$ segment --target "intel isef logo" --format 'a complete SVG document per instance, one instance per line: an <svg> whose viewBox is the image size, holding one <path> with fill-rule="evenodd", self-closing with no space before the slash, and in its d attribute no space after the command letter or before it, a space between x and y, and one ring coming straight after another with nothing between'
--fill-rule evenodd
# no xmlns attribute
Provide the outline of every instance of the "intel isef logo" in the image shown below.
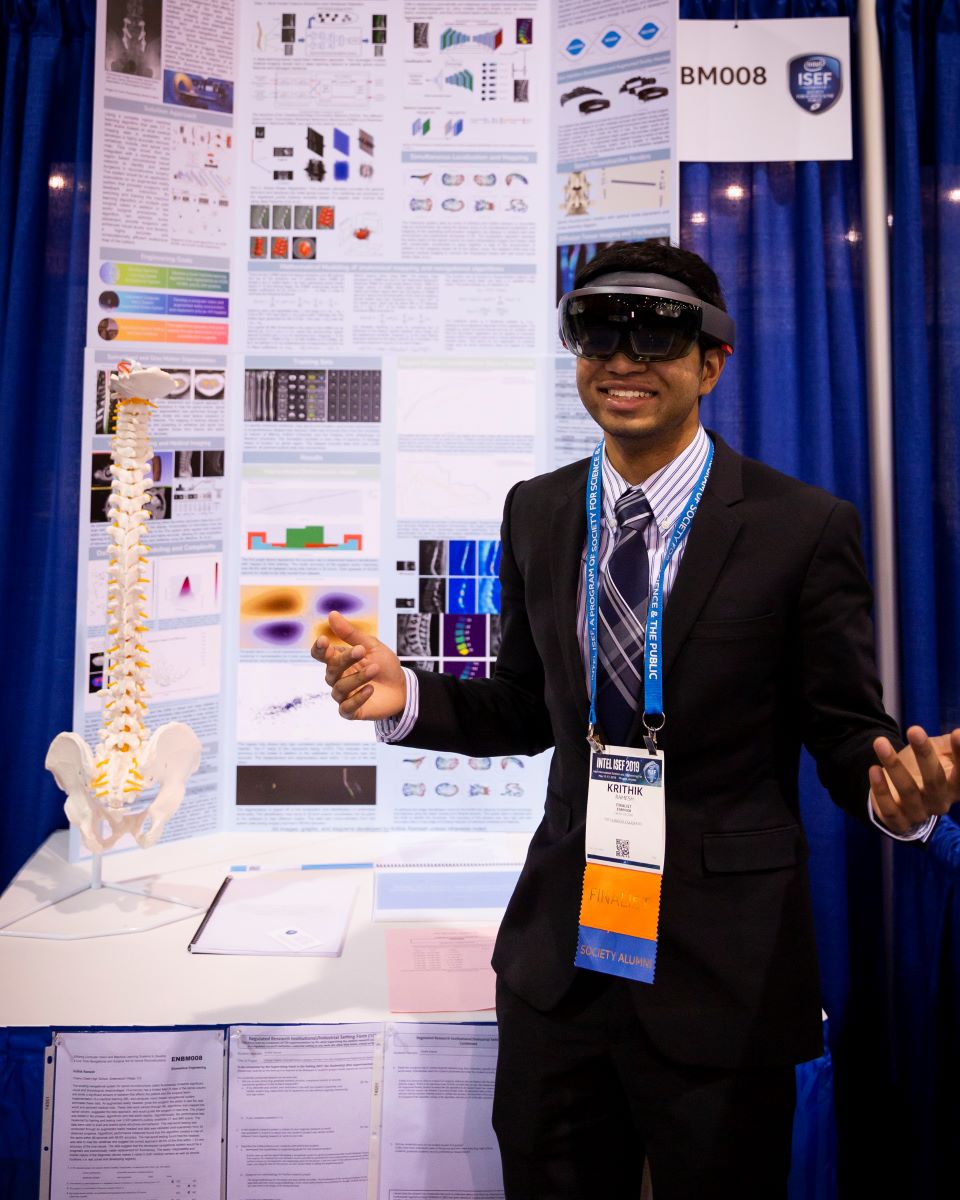
<svg viewBox="0 0 960 1200"><path fill-rule="evenodd" d="M840 96L842 89L842 72L840 60L834 57L816 54L799 56L790 60L788 66L788 82L790 94L795 102L806 111L815 114L823 113L829 110Z"/></svg>

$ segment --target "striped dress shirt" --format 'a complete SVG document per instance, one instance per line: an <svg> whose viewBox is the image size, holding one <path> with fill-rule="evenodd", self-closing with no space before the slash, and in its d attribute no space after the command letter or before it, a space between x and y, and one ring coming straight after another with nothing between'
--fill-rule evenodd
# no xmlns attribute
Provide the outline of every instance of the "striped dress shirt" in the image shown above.
<svg viewBox="0 0 960 1200"><path fill-rule="evenodd" d="M703 427L699 426L694 439L677 457L637 485L631 485L614 469L605 451L602 460L602 508L599 555L599 574L601 578L614 547L617 525L615 506L620 497L634 486L642 490L652 510L653 520L648 521L644 530L651 588L658 577L672 533L686 507L706 460L709 449L709 439ZM578 630L587 688L589 693L590 673L589 642L587 630L585 596L586 545L584 546L578 590L577 615ZM664 576L661 608L665 608L687 543L684 537L671 559Z"/></svg>

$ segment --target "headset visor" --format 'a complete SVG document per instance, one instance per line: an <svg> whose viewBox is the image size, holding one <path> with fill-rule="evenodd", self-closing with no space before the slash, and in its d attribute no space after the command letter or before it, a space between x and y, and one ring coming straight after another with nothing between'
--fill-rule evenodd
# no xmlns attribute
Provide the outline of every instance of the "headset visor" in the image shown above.
<svg viewBox="0 0 960 1200"><path fill-rule="evenodd" d="M704 304L698 300L652 293L644 289L587 287L567 293L561 300L558 312L560 338L566 348L579 357L595 360L607 360L620 351L633 361L650 360L669 360L683 357L691 351L703 332Z"/></svg>

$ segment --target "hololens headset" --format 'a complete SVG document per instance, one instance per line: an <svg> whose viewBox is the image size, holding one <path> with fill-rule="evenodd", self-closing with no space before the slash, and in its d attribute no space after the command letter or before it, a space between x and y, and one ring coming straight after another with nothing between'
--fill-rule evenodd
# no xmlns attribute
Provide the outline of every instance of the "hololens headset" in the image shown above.
<svg viewBox="0 0 960 1200"><path fill-rule="evenodd" d="M685 357L702 336L732 354L735 337L735 322L727 313L697 296L693 290L677 280L658 274L616 270L600 275L586 286L564 294L558 306L559 336L564 346L579 358L606 361L620 351L633 361L670 360Z"/></svg>

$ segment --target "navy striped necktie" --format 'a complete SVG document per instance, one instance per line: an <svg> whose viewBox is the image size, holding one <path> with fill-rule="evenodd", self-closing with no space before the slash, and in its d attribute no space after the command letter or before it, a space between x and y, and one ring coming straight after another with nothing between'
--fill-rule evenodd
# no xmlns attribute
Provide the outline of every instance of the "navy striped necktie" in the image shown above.
<svg viewBox="0 0 960 1200"><path fill-rule="evenodd" d="M601 730L607 744L624 745L643 695L644 624L649 587L649 570L644 530L652 516L650 504L640 488L634 487L623 493L616 503L617 533L614 547L601 574L598 613L598 660L596 709Z"/></svg>

